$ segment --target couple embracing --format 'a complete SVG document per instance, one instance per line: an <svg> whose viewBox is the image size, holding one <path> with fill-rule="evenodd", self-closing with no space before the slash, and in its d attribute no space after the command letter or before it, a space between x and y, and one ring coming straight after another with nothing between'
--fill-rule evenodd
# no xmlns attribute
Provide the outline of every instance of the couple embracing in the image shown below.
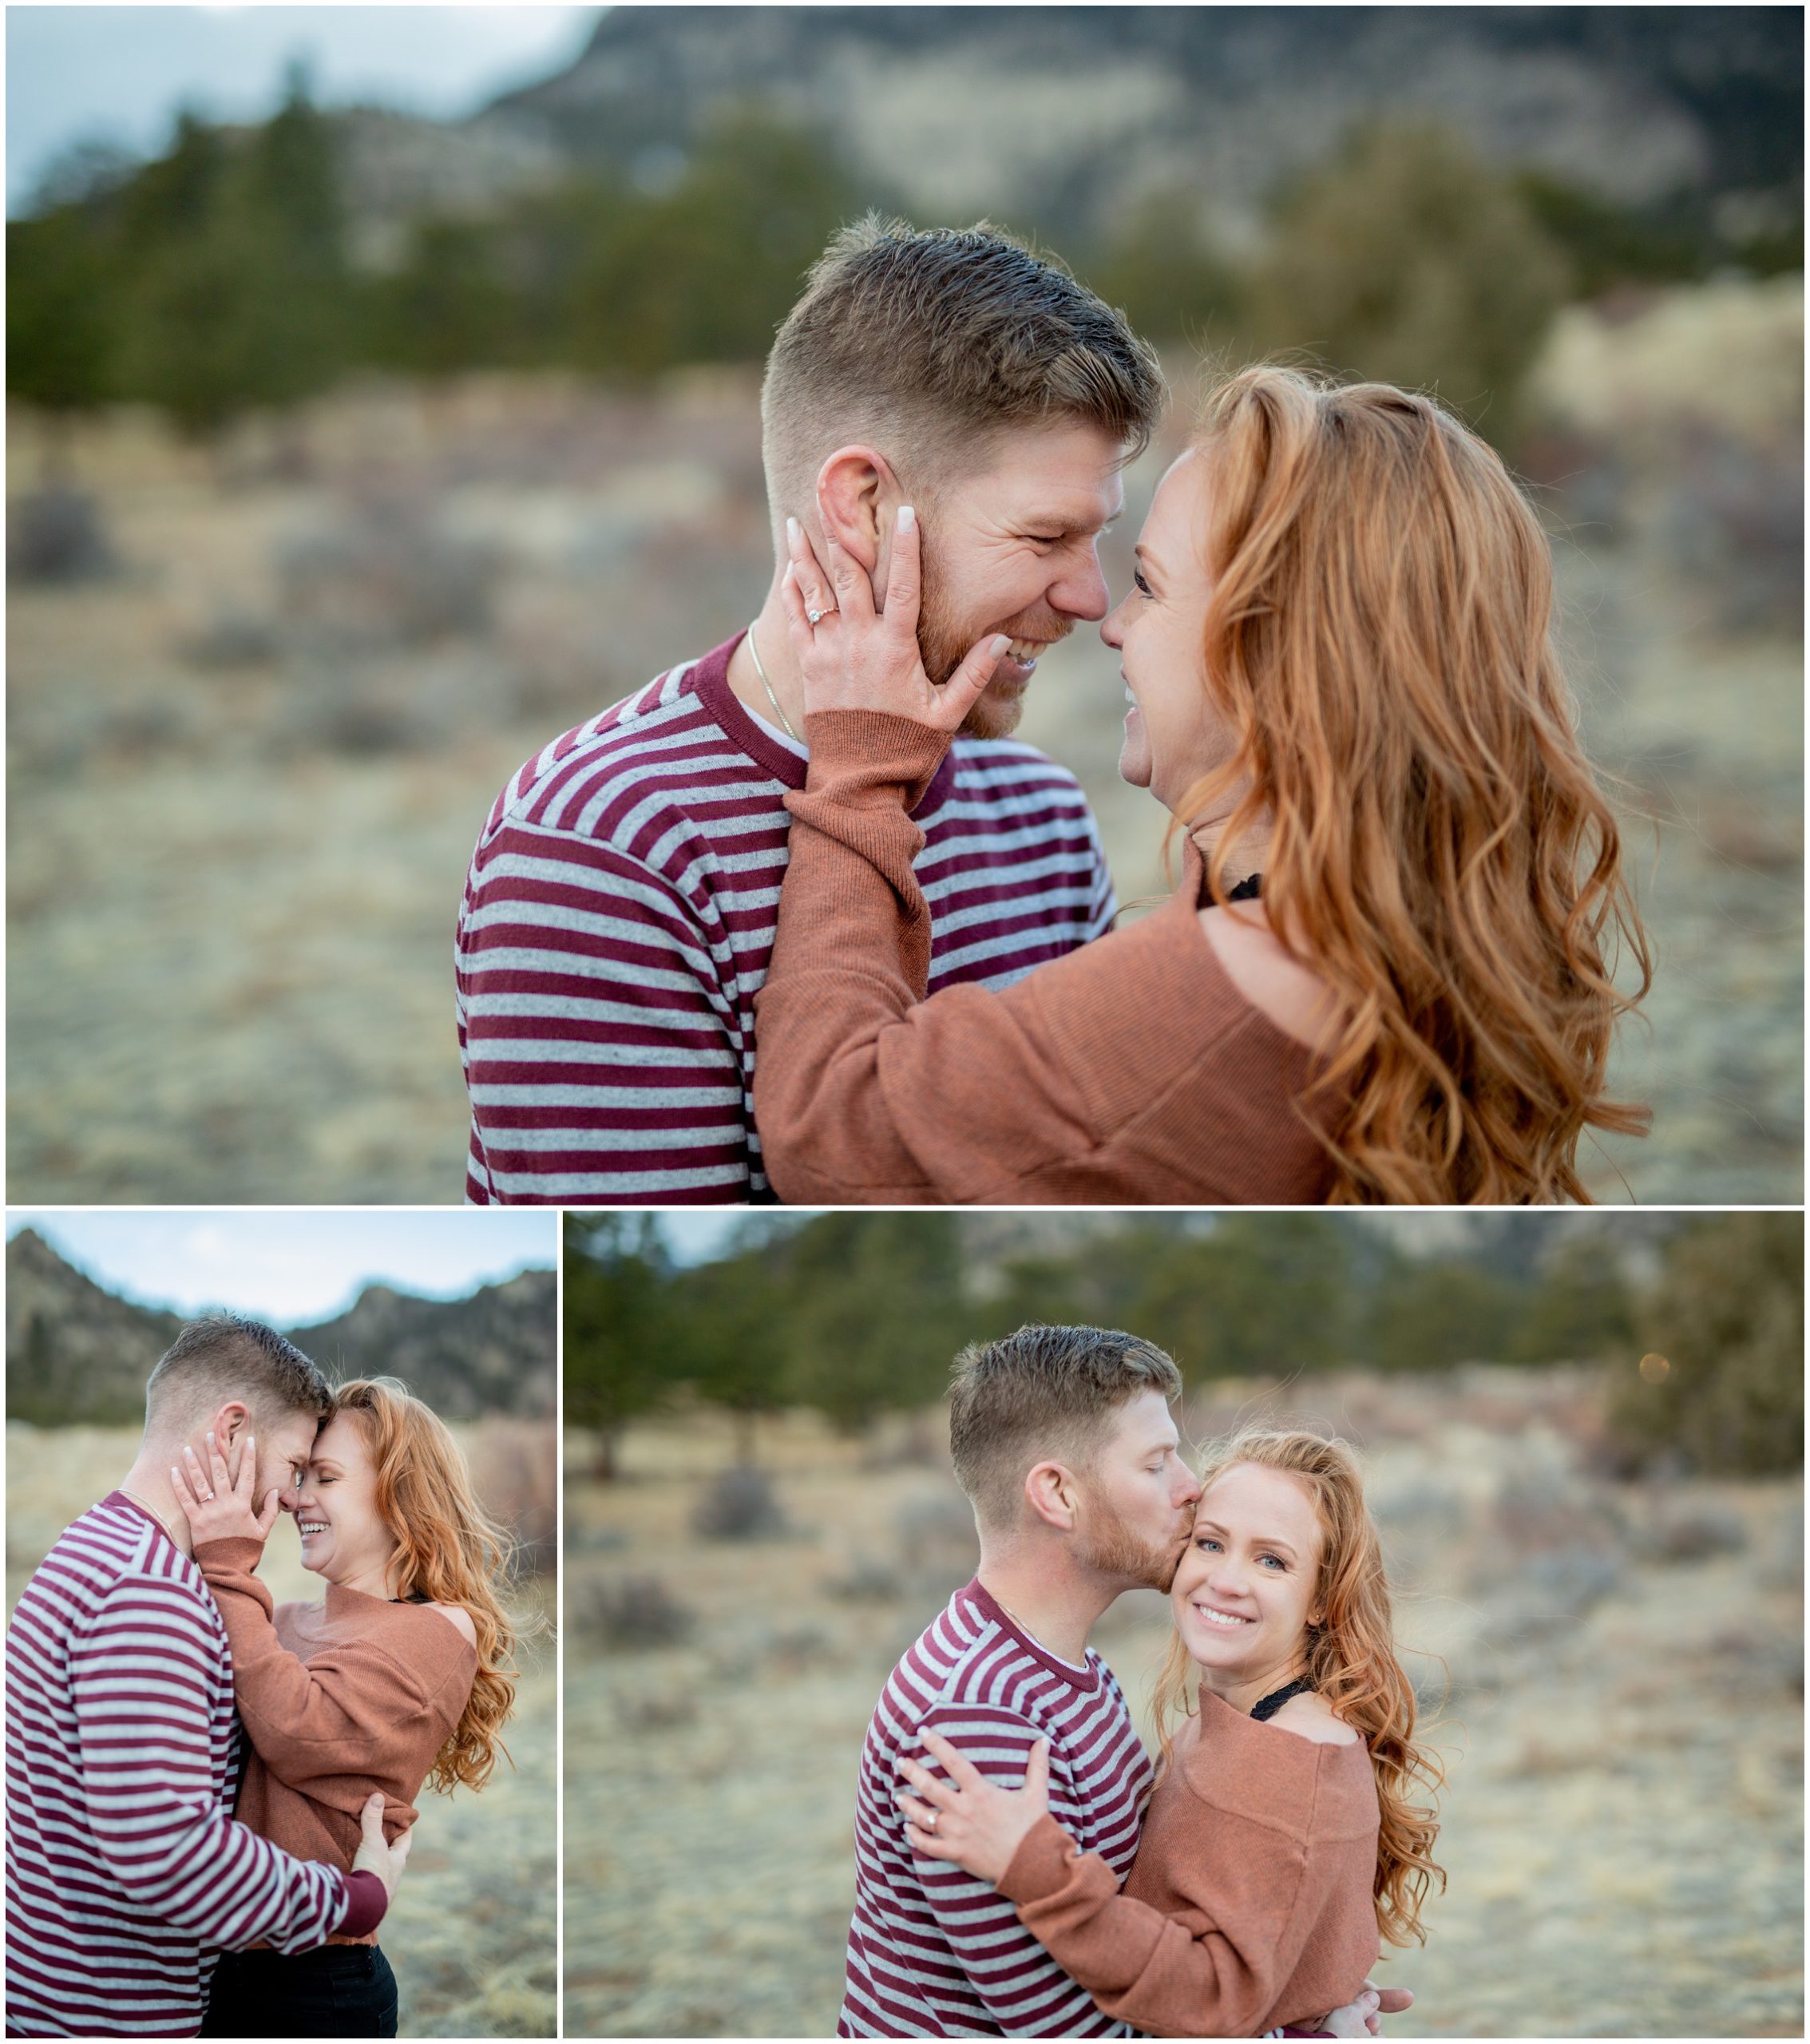
<svg viewBox="0 0 1810 2044"><path fill-rule="evenodd" d="M275 2037L396 2034L398 1990L376 1937L406 1860L422 1788L481 1788L492 1772L515 1696L512 1624L500 1601L508 1543L478 1507L458 1447L440 1420L395 1380L376 1377L331 1386L307 1356L261 1322L228 1316L188 1324L150 1373L141 1450L116 1488L61 1534L18 1600L7 1638L7 2034ZM303 1567L323 1579L323 1599L276 1606L255 1571L281 1512L296 1520Z"/></svg>
<svg viewBox="0 0 1810 2044"><path fill-rule="evenodd" d="M1128 588L1108 589L1097 541L1123 509L1123 470L1160 426L1166 394L1156 357L1123 319L1059 266L988 227L925 232L869 219L837 236L776 336L762 392L762 451L775 567L753 623L546 745L511 778L478 836L458 917L457 1010L471 1110L468 1197L600 1206L752 1201L954 1204L1514 1203L1584 1198L1577 1147L1587 1130L1641 1131L1645 1113L1609 1095L1605 1068L1615 1023L1645 989L1648 955L1611 812L1585 755L1552 640L1552 558L1536 513L1494 450L1429 396L1258 365L1225 381L1155 495ZM1070 772L1011 735L1046 649L1096 624L1129 698L1119 772L1157 799L1182 857L1166 906L1123 928L1087 805ZM1624 945L1640 985L1614 983Z"/></svg>
<svg viewBox="0 0 1810 2044"><path fill-rule="evenodd" d="M1345 1446L1307 1433L1247 1430L1211 1448L1198 1478L1183 1460L1170 1408L1182 1386L1170 1358L1132 1335L1091 1328L1030 1326L957 1359L950 1412L953 1460L981 1537L979 1571L898 1663L876 1708L861 1758L856 1823L857 1893L839 2034L863 2036L1363 2035L1412 1998L1367 1982L1380 1944L1419 1939L1437 1820L1414 1794L1439 1779L1437 1765L1414 1742L1415 1696L1393 1649L1389 1595L1357 1465ZM1175 1626L1155 1690L1161 1761L1154 1774L1113 1674L1086 1642L1093 1624L1122 1593L1145 1586L1168 1591Z"/></svg>

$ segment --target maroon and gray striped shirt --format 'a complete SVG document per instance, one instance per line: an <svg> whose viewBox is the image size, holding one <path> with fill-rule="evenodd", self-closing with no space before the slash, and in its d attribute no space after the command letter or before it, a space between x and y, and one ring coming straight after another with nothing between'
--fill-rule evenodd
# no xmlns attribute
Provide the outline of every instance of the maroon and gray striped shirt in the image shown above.
<svg viewBox="0 0 1810 2044"><path fill-rule="evenodd" d="M976 1580L965 1586L897 1664L876 1707L861 1757L856 1812L857 1891L839 2036L1123 2037L1135 2034L1103 2014L1019 1921L1012 1903L985 1881L912 1851L894 1796L905 1783L897 1765L901 1754L940 1773L921 1741L925 1729L940 1733L982 1772L1008 1788L1020 1786L1029 1750L1040 1737L1050 1740L1050 1809L1083 1850L1099 1852L1122 1880L1133 1860L1153 1774L1115 1677L1094 1652L1079 1666L1054 1658L1023 1631Z"/></svg>
<svg viewBox="0 0 1810 2044"><path fill-rule="evenodd" d="M770 959L790 822L783 795L806 785L806 755L739 703L727 679L738 636L698 661L676 667L550 745L519 770L497 798L473 854L457 922L458 1034L472 1111L466 1193L471 1202L727 1203L770 1198L751 1118L754 1002ZM933 920L929 990L964 982L996 989L1105 931L1115 906L1092 817L1074 778L1027 744L958 739L914 813L926 840L914 863Z"/></svg>
<svg viewBox="0 0 1810 2044"><path fill-rule="evenodd" d="M116 1491L64 1531L22 1593L8 1630L6 1662L6 2024L10 2035L192 2037L201 2022L217 1951L264 1942L284 1952L319 1947L335 1929L361 1936L385 1913L378 1878L294 1858L230 1818L237 1773L238 1738L228 1634L200 1570L141 1506Z"/></svg>

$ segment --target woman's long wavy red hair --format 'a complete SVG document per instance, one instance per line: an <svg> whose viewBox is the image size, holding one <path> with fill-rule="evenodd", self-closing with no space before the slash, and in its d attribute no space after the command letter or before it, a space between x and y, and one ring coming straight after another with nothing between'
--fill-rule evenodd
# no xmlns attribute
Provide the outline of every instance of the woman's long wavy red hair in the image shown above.
<svg viewBox="0 0 1810 2044"><path fill-rule="evenodd" d="M1381 1818L1373 1893L1380 1935L1394 1944L1425 1942L1420 1912L1432 1883L1445 1885L1445 1873L1430 1856L1439 1830L1436 1805L1415 1798L1434 1794L1444 1776L1436 1757L1414 1742L1416 1697L1395 1651L1392 1606L1376 1531L1365 1502L1360 1473L1346 1444L1304 1432L1248 1428L1210 1450L1200 1476L1202 1491L1234 1465L1253 1464L1285 1472L1302 1483L1314 1504L1324 1535L1316 1597L1321 1622L1309 1627L1305 1645L1306 1673L1316 1691L1366 1742L1375 1777ZM1154 1689L1153 1708L1163 1757L1169 1757L1177 1718L1191 1713L1198 1668L1174 1633Z"/></svg>
<svg viewBox="0 0 1810 2044"><path fill-rule="evenodd" d="M456 1728L436 1758L427 1785L445 1794L461 1785L477 1790L489 1779L502 1746L499 1731L513 1711L518 1675L513 1660L517 1631L501 1599L512 1563L512 1543L478 1504L463 1455L445 1424L397 1379L380 1377L349 1381L335 1388L335 1414L351 1413L366 1435L377 1471L375 1495L378 1512L398 1543L392 1576L398 1596L461 1606L475 1626L477 1667L471 1694Z"/></svg>
<svg viewBox="0 0 1810 2044"><path fill-rule="evenodd" d="M1552 644L1553 564L1540 523L1493 450L1429 398L1378 383L1336 386L1289 369L1261 365L1230 378L1208 399L1199 443L1209 496L1205 679L1238 735L1236 758L1190 793L1184 822L1236 798L1208 865L1215 899L1224 899L1223 859L1244 834L1268 823L1262 893L1272 929L1330 985L1343 1018L1315 1089L1342 1102L1329 1132L1335 1202L1511 1203L1588 1199L1574 1159L1585 1127L1644 1134L1647 1110L1605 1096L1612 1028L1650 985L1650 954L1622 866L1618 825L1576 736L1574 708ZM1611 979L1622 944L1638 966L1639 990L1625 994Z"/></svg>

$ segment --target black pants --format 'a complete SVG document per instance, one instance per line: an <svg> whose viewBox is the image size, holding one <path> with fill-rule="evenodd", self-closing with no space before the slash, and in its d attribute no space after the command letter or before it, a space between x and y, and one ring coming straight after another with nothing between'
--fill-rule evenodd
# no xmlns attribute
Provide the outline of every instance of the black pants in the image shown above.
<svg viewBox="0 0 1810 2044"><path fill-rule="evenodd" d="M374 1946L331 1945L291 1955L263 1951L224 1954L212 1979L209 2005L200 2034L204 2037L244 2038L397 2036L398 1992L393 1972L382 1951Z"/></svg>

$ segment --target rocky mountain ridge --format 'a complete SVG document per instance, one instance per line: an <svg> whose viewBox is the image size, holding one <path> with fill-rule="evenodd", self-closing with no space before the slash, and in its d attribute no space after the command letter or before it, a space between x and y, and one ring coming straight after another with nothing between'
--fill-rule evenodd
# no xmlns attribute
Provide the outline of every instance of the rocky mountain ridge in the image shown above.
<svg viewBox="0 0 1810 2044"><path fill-rule="evenodd" d="M552 1270L530 1270L452 1301L411 1295L382 1285L368 1285L347 1311L330 1321L283 1329L335 1380L381 1373L397 1376L446 1420L474 1419L490 1412L548 1418L556 1411L556 1277ZM7 1416L42 1425L136 1424L142 1416L145 1379L182 1323L180 1316L124 1297L84 1275L32 1229L22 1229L7 1242L6 1259Z"/></svg>
<svg viewBox="0 0 1810 2044"><path fill-rule="evenodd" d="M1083 236L1112 229L1154 194L1195 193L1214 226L1234 237L1254 232L1264 199L1281 178L1326 156L1353 123L1383 117L1437 119L1501 164L1539 168L1618 204L1645 207L1686 192L1733 200L1801 184L1802 18L1798 10L1760 8L803 7L620 7L604 12L580 56L561 73L501 97L473 124L474 133L541 137L568 159L609 164L652 187L675 175L695 139L728 111L751 105L822 134L863 180L927 218L995 214Z"/></svg>
<svg viewBox="0 0 1810 2044"><path fill-rule="evenodd" d="M379 270L398 259L412 219L426 213L476 216L582 168L607 168L655 193L677 182L699 141L726 117L750 112L818 137L869 200L929 222L990 216L1078 247L1111 237L1154 200L1192 209L1204 234L1235 250L1261 238L1264 206L1279 184L1333 151L1354 125L1379 119L1431 121L1459 132L1483 156L1507 168L1537 170L1602 200L1638 211L1680 206L1740 234L1784 222L1802 206L1802 12L1782 8L737 6L622 6L601 10L588 44L568 66L457 121L440 122L372 106L338 113L358 256Z"/></svg>

